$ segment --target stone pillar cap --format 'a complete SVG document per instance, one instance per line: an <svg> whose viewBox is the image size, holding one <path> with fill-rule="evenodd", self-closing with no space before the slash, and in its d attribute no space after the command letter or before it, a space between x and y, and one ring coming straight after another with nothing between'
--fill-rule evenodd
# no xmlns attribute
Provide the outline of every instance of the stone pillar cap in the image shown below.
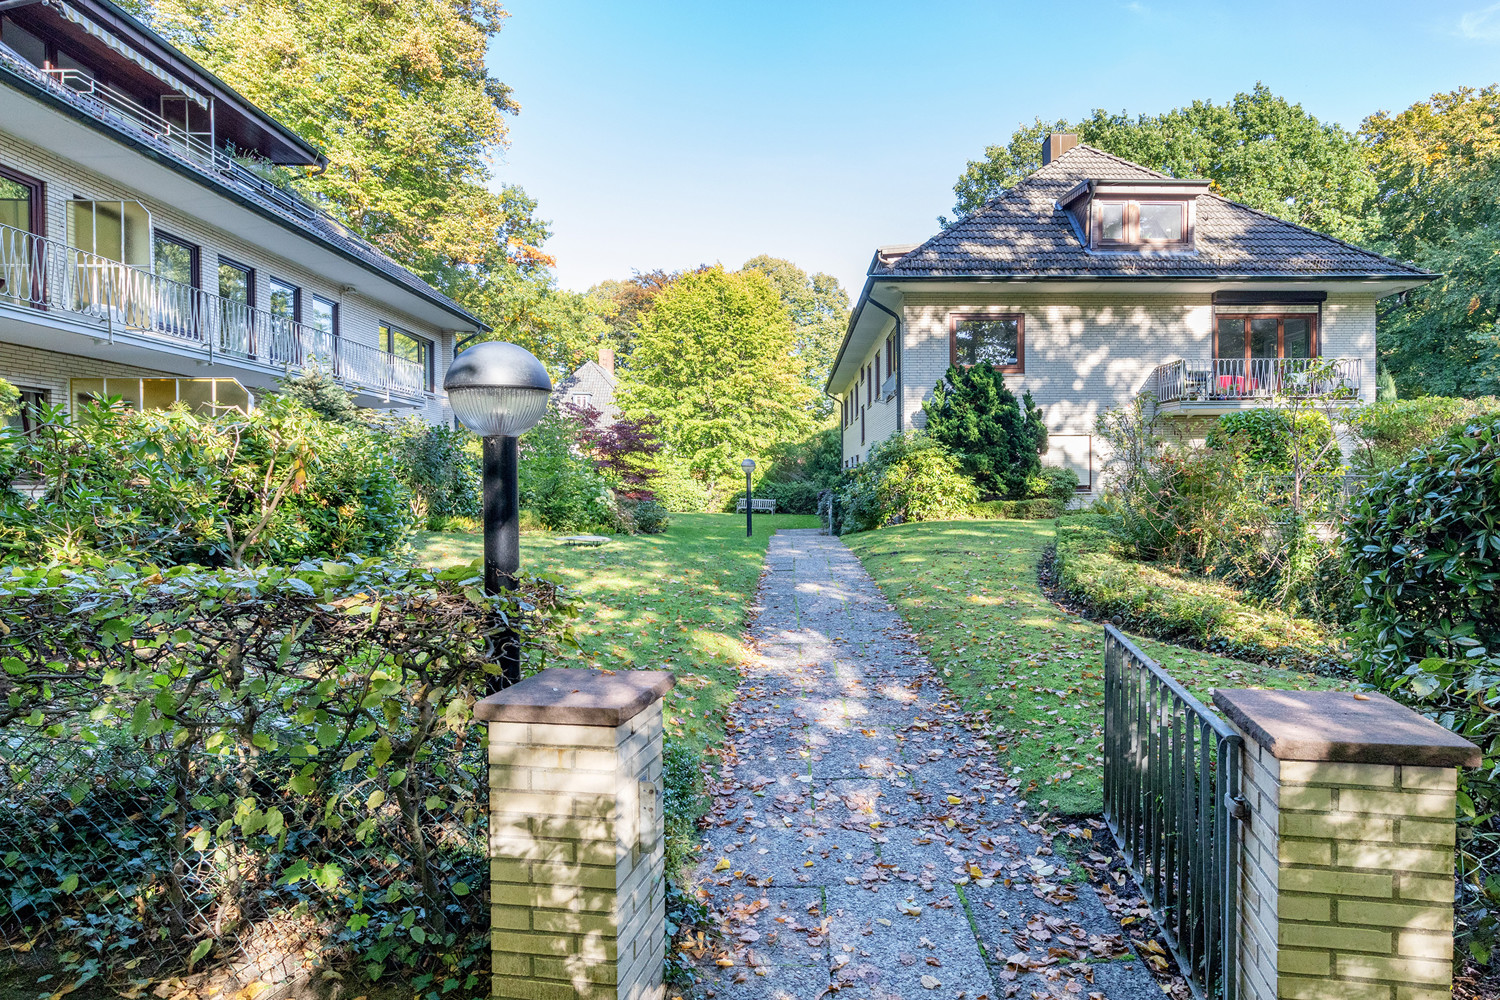
<svg viewBox="0 0 1500 1000"><path fill-rule="evenodd" d="M1389 698L1377 693L1243 689L1215 690L1213 701L1231 721L1279 760L1317 761L1447 767L1480 765L1481 753L1477 746Z"/></svg>
<svg viewBox="0 0 1500 1000"><path fill-rule="evenodd" d="M485 722L520 722L583 726L615 727L629 720L661 698L676 682L670 671L627 670L613 671L589 668L549 668L477 702L474 708L474 719Z"/></svg>

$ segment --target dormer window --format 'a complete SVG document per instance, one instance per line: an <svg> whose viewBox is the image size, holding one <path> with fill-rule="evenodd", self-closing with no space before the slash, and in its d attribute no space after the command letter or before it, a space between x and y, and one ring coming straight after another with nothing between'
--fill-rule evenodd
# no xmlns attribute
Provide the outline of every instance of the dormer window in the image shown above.
<svg viewBox="0 0 1500 1000"><path fill-rule="evenodd" d="M1195 209L1198 196L1208 191L1208 182L1165 178L1142 178L1130 180L1083 180L1059 200L1059 204L1072 218L1085 245L1093 250L1122 251L1188 251L1194 248Z"/></svg>
<svg viewBox="0 0 1500 1000"><path fill-rule="evenodd" d="M1180 247L1188 243L1188 204L1182 200L1095 200L1095 246L1114 247L1141 246Z"/></svg>

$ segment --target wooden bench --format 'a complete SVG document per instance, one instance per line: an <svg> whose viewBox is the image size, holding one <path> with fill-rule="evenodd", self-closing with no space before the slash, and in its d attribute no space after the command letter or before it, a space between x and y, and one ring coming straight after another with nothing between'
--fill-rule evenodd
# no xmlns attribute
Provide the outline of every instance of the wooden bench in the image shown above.
<svg viewBox="0 0 1500 1000"><path fill-rule="evenodd" d="M775 499L751 498L751 509L753 513L775 514L776 510L776 503ZM746 498L740 497L737 502L736 512L741 513L745 511Z"/></svg>

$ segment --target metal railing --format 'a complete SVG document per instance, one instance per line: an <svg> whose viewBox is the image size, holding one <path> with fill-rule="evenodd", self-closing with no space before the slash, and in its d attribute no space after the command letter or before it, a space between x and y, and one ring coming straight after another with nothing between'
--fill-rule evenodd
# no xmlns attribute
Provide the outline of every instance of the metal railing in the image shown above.
<svg viewBox="0 0 1500 1000"><path fill-rule="evenodd" d="M1239 736L1115 628L1105 625L1105 817L1181 970L1197 997L1233 1000L1239 995L1237 972L1240 823L1246 812L1240 790L1243 744Z"/></svg>
<svg viewBox="0 0 1500 1000"><path fill-rule="evenodd" d="M173 345L202 349L211 358L218 355L285 370L298 370L318 364L343 382L375 392L418 398L427 387L423 365L368 344L357 343L324 330L104 257L50 241L25 231L0 224L0 303L22 304L87 316L103 324L111 337L118 331L138 334Z"/></svg>
<svg viewBox="0 0 1500 1000"><path fill-rule="evenodd" d="M1359 358L1316 358L1310 359L1276 358L1250 359L1236 358L1207 361L1180 360L1159 366L1153 372L1151 383L1157 402L1196 401L1220 402L1247 399L1268 399L1281 396L1324 397L1356 399L1362 387L1363 364Z"/></svg>
<svg viewBox="0 0 1500 1000"><path fill-rule="evenodd" d="M133 98L114 88L100 82L91 74L77 69L41 69L36 72L72 93L98 117L117 125L166 143L201 167L221 173L233 173L235 161L213 145L211 133L191 130L185 125L173 122L140 104Z"/></svg>

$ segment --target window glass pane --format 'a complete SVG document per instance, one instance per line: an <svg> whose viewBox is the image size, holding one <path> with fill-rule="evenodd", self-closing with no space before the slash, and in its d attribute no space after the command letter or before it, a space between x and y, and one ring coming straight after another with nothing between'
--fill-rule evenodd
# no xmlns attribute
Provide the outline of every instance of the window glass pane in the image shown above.
<svg viewBox="0 0 1500 1000"><path fill-rule="evenodd" d="M143 379L142 410L162 410L169 409L177 400L177 379Z"/></svg>
<svg viewBox="0 0 1500 1000"><path fill-rule="evenodd" d="M1283 322L1284 356L1288 358L1305 359L1312 357L1312 324L1309 317L1287 317Z"/></svg>
<svg viewBox="0 0 1500 1000"><path fill-rule="evenodd" d="M218 269L219 285L219 295L236 303L248 304L251 276L248 270L233 264L221 262Z"/></svg>
<svg viewBox="0 0 1500 1000"><path fill-rule="evenodd" d="M1245 321L1243 317L1231 317L1227 316L1218 318L1217 327L1217 357L1223 359L1242 360L1245 355Z"/></svg>
<svg viewBox="0 0 1500 1000"><path fill-rule="evenodd" d="M113 378L106 378L104 382L105 396L119 396L127 408L137 410L141 408L141 379Z"/></svg>
<svg viewBox="0 0 1500 1000"><path fill-rule="evenodd" d="M1140 238L1144 241L1180 241L1183 237L1183 206L1173 203L1156 203L1144 202L1139 204L1139 218Z"/></svg>
<svg viewBox="0 0 1500 1000"><path fill-rule="evenodd" d="M332 336L336 334L336 310L333 302L314 296L308 321L308 325L325 334Z"/></svg>
<svg viewBox="0 0 1500 1000"><path fill-rule="evenodd" d="M34 430L40 417L40 411L47 403L47 394L45 390L27 389L20 389L15 412L6 418L6 425L19 432L30 433Z"/></svg>
<svg viewBox="0 0 1500 1000"><path fill-rule="evenodd" d="M91 402L103 396L105 391L103 378L72 378L70 386L74 401L74 410L75 414Z"/></svg>
<svg viewBox="0 0 1500 1000"><path fill-rule="evenodd" d="M214 379L182 379L178 385L179 398L190 409L199 415L210 416L214 412L212 407L214 383Z"/></svg>
<svg viewBox="0 0 1500 1000"><path fill-rule="evenodd" d="M1121 241L1125 240L1124 223L1124 211L1125 207L1123 203L1102 203L1100 209L1101 230L1100 239L1114 241Z"/></svg>
<svg viewBox="0 0 1500 1000"><path fill-rule="evenodd" d="M24 59L40 69L46 61L46 46L40 37L20 27L7 18L0 22L0 41L2 41Z"/></svg>
<svg viewBox="0 0 1500 1000"><path fill-rule="evenodd" d="M229 408L236 408L244 413L248 413L250 409L250 399L248 391L234 379L215 379L216 389L216 403L220 413Z"/></svg>
<svg viewBox="0 0 1500 1000"><path fill-rule="evenodd" d="M273 278L270 282L270 310L274 315L289 320L295 320L298 294L298 289L294 286Z"/></svg>
<svg viewBox="0 0 1500 1000"><path fill-rule="evenodd" d="M153 262L156 273L162 277L184 284L193 284L193 249L189 246L158 234L153 241Z"/></svg>
<svg viewBox="0 0 1500 1000"><path fill-rule="evenodd" d="M0 176L0 225L8 226L28 232L31 226L32 191L30 187Z"/></svg>
<svg viewBox="0 0 1500 1000"><path fill-rule="evenodd" d="M1278 327L1279 321L1275 318L1251 318L1250 323L1250 353L1252 358L1276 358L1278 354Z"/></svg>
<svg viewBox="0 0 1500 1000"><path fill-rule="evenodd" d="M1019 364L1019 324L1015 318L997 318L993 319L965 319L957 322L955 336L957 352L957 363L961 365L988 364L999 366L1013 366Z"/></svg>

